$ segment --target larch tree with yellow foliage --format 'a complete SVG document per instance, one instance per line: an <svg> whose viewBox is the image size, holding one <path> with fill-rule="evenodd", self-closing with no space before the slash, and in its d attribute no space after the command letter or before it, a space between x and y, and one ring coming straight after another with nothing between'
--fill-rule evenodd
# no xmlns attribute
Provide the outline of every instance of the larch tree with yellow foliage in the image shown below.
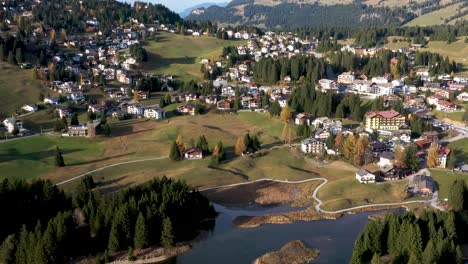
<svg viewBox="0 0 468 264"><path fill-rule="evenodd" d="M354 161L354 151L356 143L356 139L355 139L354 135L351 134L347 136L343 145L343 154L345 159L350 162Z"/></svg>
<svg viewBox="0 0 468 264"><path fill-rule="evenodd" d="M176 140L176 143L179 150L180 156L183 157L185 153L185 148L182 135L180 134L179 134Z"/></svg>
<svg viewBox="0 0 468 264"><path fill-rule="evenodd" d="M399 168L404 168L404 149L399 145L397 145L394 149L394 165Z"/></svg>
<svg viewBox="0 0 468 264"><path fill-rule="evenodd" d="M342 152L343 146L345 139L344 133L340 131L337 135L335 139L335 146L334 144L335 149L339 151L340 152Z"/></svg>
<svg viewBox="0 0 468 264"><path fill-rule="evenodd" d="M290 109L288 105L287 105L283 107L280 114L280 119L285 122L289 122L291 120L292 116Z"/></svg>
<svg viewBox="0 0 468 264"><path fill-rule="evenodd" d="M354 156L354 164L357 166L362 166L364 163L364 156L369 144L369 141L367 136L361 136L358 140L356 146Z"/></svg>
<svg viewBox="0 0 468 264"><path fill-rule="evenodd" d="M291 144L293 140L292 130L288 124L289 123L285 123L282 134L282 139L285 143L286 144Z"/></svg>
<svg viewBox="0 0 468 264"><path fill-rule="evenodd" d="M245 142L244 137L239 137L236 142L235 149L235 154L238 156L242 156L242 155L246 150L247 147L246 146Z"/></svg>
<svg viewBox="0 0 468 264"><path fill-rule="evenodd" d="M427 166L430 168L434 168L438 167L438 157L439 147L437 143L432 143L430 148L428 152L427 159Z"/></svg>

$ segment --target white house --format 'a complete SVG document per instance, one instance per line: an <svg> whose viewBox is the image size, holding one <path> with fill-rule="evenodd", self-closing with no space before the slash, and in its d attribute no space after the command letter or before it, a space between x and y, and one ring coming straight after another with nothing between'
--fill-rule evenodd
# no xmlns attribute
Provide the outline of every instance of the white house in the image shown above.
<svg viewBox="0 0 468 264"><path fill-rule="evenodd" d="M143 106L139 104L132 104L127 107L127 113L133 115L139 116L143 115L145 110L144 106Z"/></svg>
<svg viewBox="0 0 468 264"><path fill-rule="evenodd" d="M25 105L20 108L28 112L36 112L38 109L39 108L35 105Z"/></svg>
<svg viewBox="0 0 468 264"><path fill-rule="evenodd" d="M314 153L316 154L321 152L325 147L325 143L317 140L318 139L312 138L307 138L301 142L301 149L303 153Z"/></svg>
<svg viewBox="0 0 468 264"><path fill-rule="evenodd" d="M356 173L356 179L361 183L367 184L370 183L375 183L376 181L376 176L370 172L366 170L358 170Z"/></svg>
<svg viewBox="0 0 468 264"><path fill-rule="evenodd" d="M24 130L23 126L23 122L22 121L15 118L16 117L10 117L12 118L8 118L3 121L3 124L9 133L12 133L16 127L18 130L19 131Z"/></svg>
<svg viewBox="0 0 468 264"><path fill-rule="evenodd" d="M146 118L157 119L161 119L165 118L165 113L164 109L160 108L159 105L154 105L156 106L148 106L144 111L144 117Z"/></svg>
<svg viewBox="0 0 468 264"><path fill-rule="evenodd" d="M43 102L46 104L53 105L57 105L59 102L59 98L44 98Z"/></svg>
<svg viewBox="0 0 468 264"><path fill-rule="evenodd" d="M286 106L287 104L287 100L284 98L282 97L278 99L278 102L279 104L282 108Z"/></svg>
<svg viewBox="0 0 468 264"><path fill-rule="evenodd" d="M381 153L379 157L380 159L378 163L379 166L382 167L386 166L387 165L393 165L393 159L394 157L392 152L385 151Z"/></svg>
<svg viewBox="0 0 468 264"><path fill-rule="evenodd" d="M464 102L468 102L468 94L467 92L464 92L460 93L457 97L457 99Z"/></svg>
<svg viewBox="0 0 468 264"><path fill-rule="evenodd" d="M203 159L203 153L200 149L196 148L192 148L188 150L187 150L184 155L186 159L191 160Z"/></svg>

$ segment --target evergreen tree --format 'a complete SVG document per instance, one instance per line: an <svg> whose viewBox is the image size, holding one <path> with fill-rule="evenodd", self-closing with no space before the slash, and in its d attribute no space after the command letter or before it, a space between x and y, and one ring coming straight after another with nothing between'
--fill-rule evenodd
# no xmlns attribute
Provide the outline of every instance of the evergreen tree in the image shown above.
<svg viewBox="0 0 468 264"><path fill-rule="evenodd" d="M136 249L142 249L147 247L149 239L148 236L147 224L144 217L142 213L140 212L137 219L135 227L135 230L134 245Z"/></svg>
<svg viewBox="0 0 468 264"><path fill-rule="evenodd" d="M163 221L161 236L161 245L163 245L165 247L172 247L174 244L174 237L172 225L170 218L166 217Z"/></svg>
<svg viewBox="0 0 468 264"><path fill-rule="evenodd" d="M333 149L335 144L335 135L334 137L333 133L329 133L331 134L328 136L326 145L328 149Z"/></svg>
<svg viewBox="0 0 468 264"><path fill-rule="evenodd" d="M447 164L447 168L451 169L455 168L457 161L456 150L453 150L450 154L449 160L448 160Z"/></svg>
<svg viewBox="0 0 468 264"><path fill-rule="evenodd" d="M3 242L0 247L0 262L5 264L14 263L15 258L15 254L17 243L16 239L14 235L9 235Z"/></svg>
<svg viewBox="0 0 468 264"><path fill-rule="evenodd" d="M23 61L23 54L21 48L17 48L15 52L16 52L15 57L17 63L22 63Z"/></svg>
<svg viewBox="0 0 468 264"><path fill-rule="evenodd" d="M103 127L103 134L106 136L110 136L111 134L111 129L109 125L110 124L105 124Z"/></svg>
<svg viewBox="0 0 468 264"><path fill-rule="evenodd" d="M78 116L77 113L74 113L71 119L70 124L72 126L78 126L79 124Z"/></svg>
<svg viewBox="0 0 468 264"><path fill-rule="evenodd" d="M425 249L422 255L422 263L432 263L436 262L437 258L435 244L434 246L434 241L431 239L430 239L427 244Z"/></svg>
<svg viewBox="0 0 468 264"><path fill-rule="evenodd" d="M383 262L379 253L374 253L374 254L371 260L370 264L383 264Z"/></svg>
<svg viewBox="0 0 468 264"><path fill-rule="evenodd" d="M417 150L415 146L413 145L409 145L411 146L406 147L404 151L404 163L406 167L412 169L410 170L417 171L420 167L420 165L419 160L417 154Z"/></svg>
<svg viewBox="0 0 468 264"><path fill-rule="evenodd" d="M10 51L8 55L8 60L7 58L8 63L12 65L16 65L15 57L14 56L12 51Z"/></svg>
<svg viewBox="0 0 468 264"><path fill-rule="evenodd" d="M169 156L171 160L176 161L180 159L180 156L179 149L176 142L173 142L172 146L171 147Z"/></svg>
<svg viewBox="0 0 468 264"><path fill-rule="evenodd" d="M55 155L55 163L56 167L64 167L65 165L63 157L61 151L58 146L56 146Z"/></svg>
<svg viewBox="0 0 468 264"><path fill-rule="evenodd" d="M466 195L466 185L464 181L459 179L456 179L452 184L450 188L449 197L449 203L454 211L457 212L462 211L464 208L464 198Z"/></svg>
<svg viewBox="0 0 468 264"><path fill-rule="evenodd" d="M278 101L274 101L276 102L273 102L270 106L269 112L271 116L276 116L280 115L281 111L281 107Z"/></svg>
<svg viewBox="0 0 468 264"><path fill-rule="evenodd" d="M0 46L0 61L4 61L5 59L5 54L4 47L1 43Z"/></svg>
<svg viewBox="0 0 468 264"><path fill-rule="evenodd" d="M196 146L198 149L202 150L204 156L205 155L209 155L210 152L208 143L206 137L203 135L199 137L197 141Z"/></svg>

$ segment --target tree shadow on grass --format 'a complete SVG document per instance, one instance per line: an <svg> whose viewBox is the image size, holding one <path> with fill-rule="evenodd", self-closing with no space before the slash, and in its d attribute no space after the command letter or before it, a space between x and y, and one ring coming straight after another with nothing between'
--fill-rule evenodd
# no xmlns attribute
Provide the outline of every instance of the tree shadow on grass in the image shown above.
<svg viewBox="0 0 468 264"><path fill-rule="evenodd" d="M127 156L135 154L137 152L133 152L129 153L107 157L104 158L87 161L76 162L74 163L69 164L69 166L74 166L85 165L94 163L98 162L105 161L118 158Z"/></svg>
<svg viewBox="0 0 468 264"><path fill-rule="evenodd" d="M2 163L14 161L19 160L23 160L40 161L40 160L49 158L55 156L55 149L48 150L44 151L40 151L24 153L19 153L16 148L9 148L4 151L0 152L0 164ZM85 149L61 149L62 156L63 155L64 155L80 151L82 151Z"/></svg>

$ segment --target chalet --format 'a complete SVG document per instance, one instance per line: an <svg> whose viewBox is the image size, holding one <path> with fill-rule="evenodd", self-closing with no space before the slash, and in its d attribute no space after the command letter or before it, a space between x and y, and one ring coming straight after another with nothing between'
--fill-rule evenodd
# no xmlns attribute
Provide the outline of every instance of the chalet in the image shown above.
<svg viewBox="0 0 468 264"><path fill-rule="evenodd" d="M314 138L307 138L301 142L301 149L303 153L312 153L316 154L321 152L324 148L325 150L325 143L318 140Z"/></svg>
<svg viewBox="0 0 468 264"><path fill-rule="evenodd" d="M375 174L374 174L367 170L358 170L356 173L356 179L361 183L366 184L370 183L374 183L376 182L376 178Z"/></svg>
<svg viewBox="0 0 468 264"><path fill-rule="evenodd" d="M94 121L91 121L86 124L75 126L69 126L68 128L67 135L71 137L95 137L101 126L101 122L98 120Z"/></svg>
<svg viewBox="0 0 468 264"><path fill-rule="evenodd" d="M220 110L230 110L231 108L231 102L228 100L222 100L217 103L217 109Z"/></svg>
<svg viewBox="0 0 468 264"><path fill-rule="evenodd" d="M397 130L399 131L394 131L392 134L392 140L397 141L399 140L405 143L410 143L411 141L411 131L405 131Z"/></svg>
<svg viewBox="0 0 468 264"><path fill-rule="evenodd" d="M143 105L137 104L129 104L127 108L127 114L133 115L136 116L142 116L144 113L145 107Z"/></svg>
<svg viewBox="0 0 468 264"><path fill-rule="evenodd" d="M368 112L365 116L365 122L366 128L370 129L383 130L398 130L406 123L405 116L396 111L392 110L390 111L384 111Z"/></svg>
<svg viewBox="0 0 468 264"><path fill-rule="evenodd" d="M60 101L59 98L44 98L43 102L46 104L51 105L57 105L59 102Z"/></svg>
<svg viewBox="0 0 468 264"><path fill-rule="evenodd" d="M205 97L205 103L208 104L217 104L218 100L219 99L215 96L209 96Z"/></svg>
<svg viewBox="0 0 468 264"><path fill-rule="evenodd" d="M203 153L200 149L196 148L192 148L188 150L187 150L184 155L185 159L192 160L203 159Z"/></svg>
<svg viewBox="0 0 468 264"><path fill-rule="evenodd" d="M431 178L423 175L417 175L415 176L414 176L412 181L410 185L411 190L414 194L423 195L429 195L433 193L434 189L434 184Z"/></svg>
<svg viewBox="0 0 468 264"><path fill-rule="evenodd" d="M305 124L310 126L311 124L312 116L311 116L307 114L299 113L301 114L297 114L294 120L296 125L298 125Z"/></svg>
<svg viewBox="0 0 468 264"><path fill-rule="evenodd" d="M144 109L144 116L145 118L156 119L161 119L165 118L165 112L159 105L155 105L153 106L149 106Z"/></svg>
<svg viewBox="0 0 468 264"><path fill-rule="evenodd" d="M177 107L177 111L180 113L184 114L195 115L195 106L194 106L190 104L184 104L186 105L181 105Z"/></svg>
<svg viewBox="0 0 468 264"><path fill-rule="evenodd" d="M420 150L424 150L428 149L433 142L432 139L421 139L423 140L418 140L414 142L418 148Z"/></svg>
<svg viewBox="0 0 468 264"><path fill-rule="evenodd" d="M333 80L326 79L322 79L318 81L322 91L337 90L337 82L333 81Z"/></svg>
<svg viewBox="0 0 468 264"><path fill-rule="evenodd" d="M60 118L69 117L72 115L71 111L69 109L65 108L58 108L55 110Z"/></svg>
<svg viewBox="0 0 468 264"><path fill-rule="evenodd" d="M21 120L14 118L16 117L10 117L12 118L8 118L3 121L3 124L8 132L11 133L15 130L15 127L20 132L24 130L23 123Z"/></svg>
<svg viewBox="0 0 468 264"><path fill-rule="evenodd" d="M88 112L97 113L104 113L106 109L107 108L99 104L92 104L94 105L89 105L88 108Z"/></svg>
<svg viewBox="0 0 468 264"><path fill-rule="evenodd" d="M452 91L462 91L466 88L468 87L466 84L465 84L452 83L448 84L448 89Z"/></svg>
<svg viewBox="0 0 468 264"><path fill-rule="evenodd" d="M399 176L392 164L388 164L383 166L380 168L380 176L381 176L383 180L388 181L396 180L400 177Z"/></svg>
<svg viewBox="0 0 468 264"><path fill-rule="evenodd" d="M443 100L439 100L436 104L436 110L447 112L453 112L457 110L457 105L454 104L450 102Z"/></svg>
<svg viewBox="0 0 468 264"><path fill-rule="evenodd" d="M313 133L314 138L320 140L324 141L325 140L330 136L330 132L327 130L321 128L317 128Z"/></svg>
<svg viewBox="0 0 468 264"><path fill-rule="evenodd" d="M387 165L393 165L393 162L394 156L392 152L384 151L379 156L379 161L378 163L379 167L383 167Z"/></svg>
<svg viewBox="0 0 468 264"><path fill-rule="evenodd" d="M379 154L383 152L387 149L386 148L385 144L379 141L369 142L369 146L371 150L374 154L374 156L378 157L381 155Z"/></svg>
<svg viewBox="0 0 468 264"><path fill-rule="evenodd" d="M439 137L439 133L436 131L426 131L425 133L424 131L421 137L423 139L430 140L432 142L437 142Z"/></svg>
<svg viewBox="0 0 468 264"><path fill-rule="evenodd" d="M32 112L36 112L38 109L39 108L35 105L23 105L21 109L25 110L23 111Z"/></svg>

